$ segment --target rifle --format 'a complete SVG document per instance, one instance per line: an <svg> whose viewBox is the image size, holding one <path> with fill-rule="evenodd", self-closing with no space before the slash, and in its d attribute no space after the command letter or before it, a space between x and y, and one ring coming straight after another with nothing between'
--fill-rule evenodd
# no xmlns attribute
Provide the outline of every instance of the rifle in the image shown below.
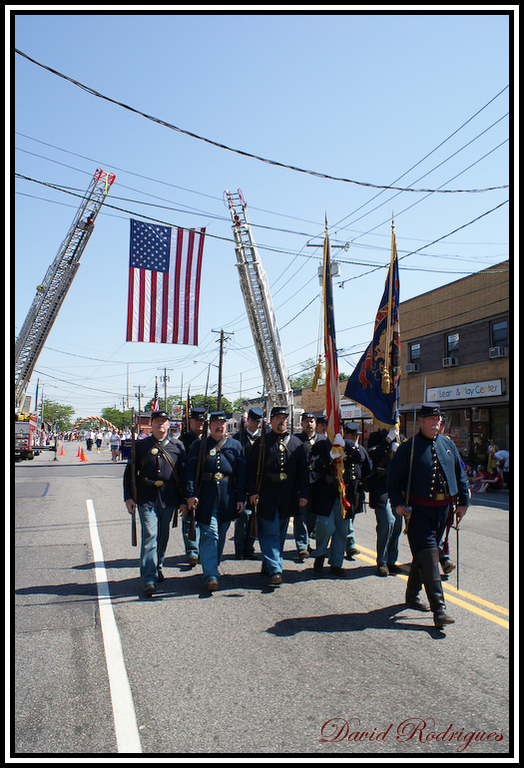
<svg viewBox="0 0 524 768"><path fill-rule="evenodd" d="M206 461L207 439L208 431L207 408L204 420L204 426L199 449L195 474L195 480L194 489L195 497L199 498L203 480L204 469ZM190 517L188 537L189 541L196 541L196 535L195 508L190 510Z"/></svg>
<svg viewBox="0 0 524 768"><path fill-rule="evenodd" d="M136 452L135 429L135 412L133 407L132 414L131 444L130 467L130 476L131 496L135 503L137 498L136 481ZM132 515L131 542L133 547L137 547L137 534L136 511L136 507L134 507Z"/></svg>
<svg viewBox="0 0 524 768"><path fill-rule="evenodd" d="M256 490L258 495L260 491L262 481L265 458L266 428L266 416L264 415L261 426L261 434L259 439L257 463L256 482ZM252 538L258 538L258 529L257 518L258 502L253 506L250 534Z"/></svg>

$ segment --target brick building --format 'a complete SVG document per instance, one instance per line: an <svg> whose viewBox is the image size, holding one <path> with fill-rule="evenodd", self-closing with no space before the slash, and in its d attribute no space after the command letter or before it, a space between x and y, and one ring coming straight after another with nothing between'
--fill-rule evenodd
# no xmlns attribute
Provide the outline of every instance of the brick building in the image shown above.
<svg viewBox="0 0 524 768"><path fill-rule="evenodd" d="M499 448L510 449L510 349L509 260L492 267L416 297L400 304L400 318L402 370L400 389L401 424L404 434L411 434L413 408L425 402L438 403L445 416L446 430L464 456L477 463L486 461L487 440L492 437Z"/></svg>

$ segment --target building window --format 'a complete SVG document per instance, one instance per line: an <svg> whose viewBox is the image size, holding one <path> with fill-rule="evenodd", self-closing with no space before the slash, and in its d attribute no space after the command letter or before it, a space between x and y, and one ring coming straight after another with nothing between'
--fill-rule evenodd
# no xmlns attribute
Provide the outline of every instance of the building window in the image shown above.
<svg viewBox="0 0 524 768"><path fill-rule="evenodd" d="M509 346L509 337L508 320L502 320L502 321L491 322L491 347L504 347Z"/></svg>
<svg viewBox="0 0 524 768"><path fill-rule="evenodd" d="M409 344L409 362L420 362L420 343Z"/></svg>
<svg viewBox="0 0 524 768"><path fill-rule="evenodd" d="M452 334L448 334L446 338L446 356L454 356L458 354L459 346L459 333L454 333Z"/></svg>

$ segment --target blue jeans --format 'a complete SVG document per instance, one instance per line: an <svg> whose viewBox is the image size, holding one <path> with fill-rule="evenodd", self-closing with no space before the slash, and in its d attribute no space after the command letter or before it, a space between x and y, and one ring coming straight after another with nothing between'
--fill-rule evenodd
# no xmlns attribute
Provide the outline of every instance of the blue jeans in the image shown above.
<svg viewBox="0 0 524 768"><path fill-rule="evenodd" d="M316 525L316 548L314 552L314 557L324 557L329 553L329 565L337 567L342 567L344 558L350 520L349 518L343 518L341 511L341 502L339 497L335 501L329 516L324 516L318 515Z"/></svg>
<svg viewBox="0 0 524 768"><path fill-rule="evenodd" d="M259 543L263 559L263 567L267 568L270 576L277 574L281 574L283 569L283 556L284 544L289 521L288 516L280 517L280 513L278 509L274 520L267 520L258 515L258 525Z"/></svg>
<svg viewBox="0 0 524 768"><path fill-rule="evenodd" d="M158 571L162 569L169 537L170 525L174 507L167 507L163 509L159 506L153 507L145 505L139 505L138 510L141 523L141 554L140 573L144 584L157 584Z"/></svg>
<svg viewBox="0 0 524 768"><path fill-rule="evenodd" d="M209 526L199 522L197 527L200 529L200 539L199 543L200 555L200 562L202 567L204 580L206 585L210 578L214 578L218 581L220 577L218 566L221 560L228 528L230 524L230 520L222 522L218 520L216 511L214 509Z"/></svg>
<svg viewBox="0 0 524 768"><path fill-rule="evenodd" d="M377 564L380 565L384 564L393 565L398 558L398 542L402 527L402 517L393 512L389 499L385 507L376 507L375 512L377 523L376 527L377 537Z"/></svg>

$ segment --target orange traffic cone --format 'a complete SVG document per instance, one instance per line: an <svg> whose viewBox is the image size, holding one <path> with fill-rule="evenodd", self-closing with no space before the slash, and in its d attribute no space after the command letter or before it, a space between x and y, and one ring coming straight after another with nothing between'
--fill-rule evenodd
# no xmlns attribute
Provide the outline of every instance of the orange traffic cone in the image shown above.
<svg viewBox="0 0 524 768"><path fill-rule="evenodd" d="M81 452L82 450L80 446L78 448L77 454L77 458L80 458L81 456Z"/></svg>
<svg viewBox="0 0 524 768"><path fill-rule="evenodd" d="M62 445L60 454L59 455L60 457L65 456L64 446Z"/></svg>
<svg viewBox="0 0 524 768"><path fill-rule="evenodd" d="M83 448L81 450L81 457L80 461L83 462L87 462L88 460L85 456Z"/></svg>

